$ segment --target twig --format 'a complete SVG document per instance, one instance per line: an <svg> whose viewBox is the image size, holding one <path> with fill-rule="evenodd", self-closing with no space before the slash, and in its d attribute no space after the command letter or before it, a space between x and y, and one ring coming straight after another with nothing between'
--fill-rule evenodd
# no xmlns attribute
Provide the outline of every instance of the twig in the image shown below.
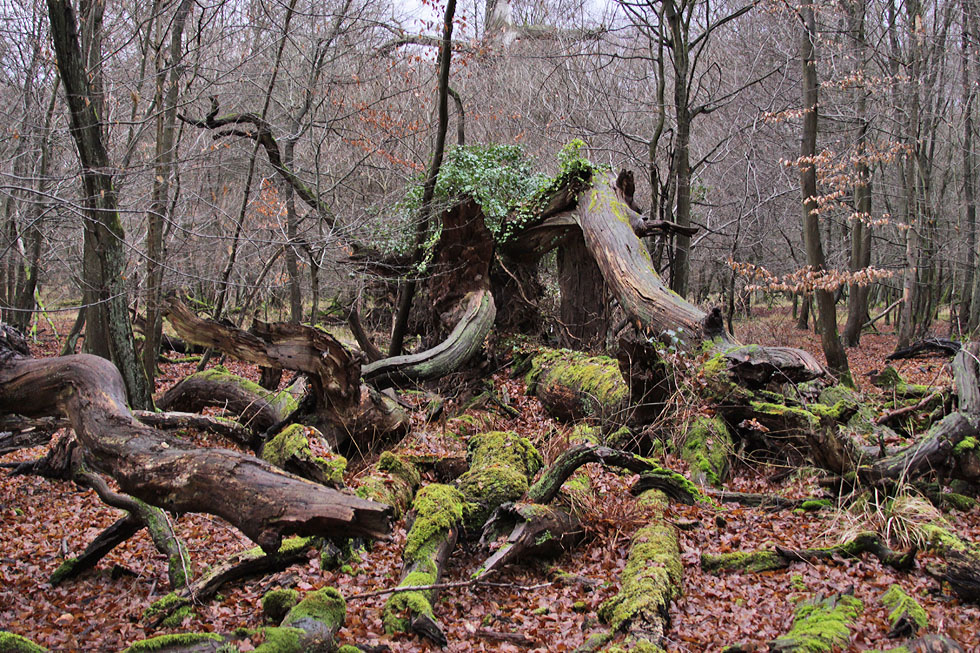
<svg viewBox="0 0 980 653"><path fill-rule="evenodd" d="M529 586L510 583L491 582L477 579L473 580L441 583L426 585L397 587L373 591L346 597L347 601L374 597L389 594L412 591L424 591L448 589L466 587L475 585L479 586L515 589L526 592L552 586L554 582L547 582Z"/></svg>

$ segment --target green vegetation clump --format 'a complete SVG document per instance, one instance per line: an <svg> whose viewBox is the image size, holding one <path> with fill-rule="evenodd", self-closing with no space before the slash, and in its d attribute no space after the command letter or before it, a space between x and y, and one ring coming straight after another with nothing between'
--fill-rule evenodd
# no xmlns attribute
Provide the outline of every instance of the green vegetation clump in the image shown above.
<svg viewBox="0 0 980 653"><path fill-rule="evenodd" d="M797 607L792 628L788 633L775 640L774 644L780 651L793 651L801 653L829 653L838 649L847 649L850 639L850 625L863 610L863 604L859 599L848 595L837 595L822 599L818 597L804 602Z"/></svg>
<svg viewBox="0 0 980 653"><path fill-rule="evenodd" d="M46 649L19 635L5 631L0 631L0 650L4 653L44 653Z"/></svg>
<svg viewBox="0 0 980 653"><path fill-rule="evenodd" d="M64 561L52 574L48 581L52 586L56 586L72 575L78 563L78 558L69 558Z"/></svg>
<svg viewBox="0 0 980 653"><path fill-rule="evenodd" d="M409 628L410 614L419 614L434 618L434 612L426 592L422 591L406 591L396 593L386 602L383 612L382 620L386 633L407 632ZM428 586L434 584L436 580L436 574L422 571L416 571L407 575L400 585L402 587Z"/></svg>
<svg viewBox="0 0 980 653"><path fill-rule="evenodd" d="M261 603L263 611L270 620L276 623L280 623L285 616L299 601L299 592L294 589L279 588L268 592L262 597Z"/></svg>

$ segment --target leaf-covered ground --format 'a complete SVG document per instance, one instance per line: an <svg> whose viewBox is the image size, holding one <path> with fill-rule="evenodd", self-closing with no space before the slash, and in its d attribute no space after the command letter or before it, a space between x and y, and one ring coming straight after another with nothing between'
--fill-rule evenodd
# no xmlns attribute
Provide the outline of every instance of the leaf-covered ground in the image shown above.
<svg viewBox="0 0 980 653"><path fill-rule="evenodd" d="M397 585L405 524L399 524L391 541L376 543L344 570L322 571L317 555L283 572L225 588L218 598L203 604L178 628L147 629L140 620L146 606L169 591L165 563L144 532L114 550L95 570L55 588L46 580L65 558L76 554L122 513L103 505L91 491L80 491L74 485L37 478L0 476L0 629L20 633L53 650L118 650L134 640L166 632L230 630L263 625L260 597L272 587L293 587L303 592L334 585L349 599L346 624L339 634L340 642L389 646L392 651L428 650L431 646L411 636L386 636L380 622L385 596L357 597ZM916 570L902 575L872 558L815 564L797 563L782 572L706 574L699 569L700 554L759 548L775 543L795 549L833 543L849 526L847 515L834 510L800 514L746 508L732 504L706 508L673 505L668 517L694 527L681 533L685 594L672 605L668 650L709 652L737 642L765 641L789 629L796 598L852 590L866 605L852 635L852 650L897 646L885 636L890 627L878 597L894 582L918 598L930 615L930 631L948 634L970 651L980 651L980 610L949 597L922 569L935 558L920 553ZM595 615L600 604L615 593L633 533L644 521L628 492L632 477L589 467L597 495L585 513L590 536L577 550L552 561L510 567L492 578L494 587L471 586L443 591L435 607L454 651L570 651L604 628ZM570 429L549 419L535 400L523 397L521 383L502 372L493 379L522 412L517 420L491 415L487 427L513 429L537 442L548 462L560 451ZM253 543L214 517L184 514L175 520L176 530L187 543L196 573ZM745 463L738 465L728 489L779 493L791 497L811 496L818 491L811 477L800 473L773 485L766 480L779 469ZM787 315L777 312L739 327L741 341L798 346L819 353L819 343L812 333L796 331ZM850 350L852 368L862 386L894 348L894 335L865 335L860 350ZM898 362L896 366L909 382L936 384L949 382L945 358ZM482 558L471 545L463 545L451 558L448 581L466 580ZM438 425L426 426L419 420L407 446L421 451L447 447ZM980 510L947 515L961 536L980 542ZM193 364L165 365L165 385L193 371ZM52 355L58 346L49 332L41 332L35 354ZM5 455L1 462L32 459L44 453L42 448ZM352 465L347 482L355 486L371 460ZM221 440L192 433L186 435L204 446L228 446ZM597 581L593 584L563 581L559 570ZM226 360L234 372L255 377L255 369ZM520 634L522 642L501 642L494 634ZM667 465L683 471L681 462L668 458Z"/></svg>

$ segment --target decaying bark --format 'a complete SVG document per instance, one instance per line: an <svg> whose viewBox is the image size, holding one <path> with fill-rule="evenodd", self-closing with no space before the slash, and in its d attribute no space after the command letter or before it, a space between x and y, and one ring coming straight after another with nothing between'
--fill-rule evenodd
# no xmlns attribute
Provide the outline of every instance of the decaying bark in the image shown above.
<svg viewBox="0 0 980 653"><path fill-rule="evenodd" d="M116 479L122 491L163 509L178 512L205 512L220 516L270 552L278 549L284 533L386 537L390 529L390 508L295 478L256 458L221 449L197 449L139 423L126 406L126 393L117 369L107 360L86 354L36 360L19 353L6 333L0 343L0 411L34 416L67 415L83 449L84 461L92 468Z"/></svg>
<svg viewBox="0 0 980 653"><path fill-rule="evenodd" d="M407 416L381 396L361 386L361 361L338 341L327 333L302 325L286 323L270 324L255 322L249 332L195 316L182 302L171 300L167 317L178 333L186 340L222 351L239 359L267 367L279 367L305 373L309 382L309 389L296 409L272 425L283 426L281 422L292 421L316 427L337 444L351 438L363 450L380 439L404 433L408 427Z"/></svg>
<svg viewBox="0 0 980 653"><path fill-rule="evenodd" d="M555 556L574 547L584 536L584 530L576 516L563 508L533 503L506 503L498 507L486 522L479 545L484 548L496 547L495 552L481 564L474 577L482 577L512 562L531 558ZM499 541L505 534L507 539Z"/></svg>
<svg viewBox="0 0 980 653"><path fill-rule="evenodd" d="M440 378L460 368L479 352L494 323L496 312L493 296L487 289L469 294L464 300L465 310L450 335L435 347L416 354L391 357L363 366L364 381L382 387Z"/></svg>

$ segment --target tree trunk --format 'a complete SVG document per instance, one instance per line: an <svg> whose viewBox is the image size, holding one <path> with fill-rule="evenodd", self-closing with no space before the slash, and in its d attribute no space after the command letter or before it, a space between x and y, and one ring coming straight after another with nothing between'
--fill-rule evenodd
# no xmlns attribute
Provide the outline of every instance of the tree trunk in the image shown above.
<svg viewBox="0 0 980 653"><path fill-rule="evenodd" d="M804 25L802 42L804 122L801 143L801 160L800 173L803 205L804 235L808 264L814 272L821 273L825 268L825 260L819 227L816 168L812 160L816 155L816 147L818 123L818 84L816 66L816 26L812 6L805 6L801 9ZM820 322L822 347L830 369L848 384L852 384L846 355L838 336L836 307L833 292L817 287L814 291L818 306L818 317Z"/></svg>
<svg viewBox="0 0 980 653"><path fill-rule="evenodd" d="M171 203L171 181L176 173L176 123L177 105L182 67L183 48L182 43L184 26L192 4L191 0L181 0L173 17L169 55L166 67L158 65L155 104L162 107L156 118L157 134L155 160L155 173L151 203L147 217L146 249L147 253L146 302L146 323L142 356L143 369L151 389L153 389L162 332L163 275L166 253L164 242L164 226L169 216Z"/></svg>
<svg viewBox="0 0 980 653"><path fill-rule="evenodd" d="M609 325L608 294L601 273L586 248L581 234L572 232L558 250L559 285L561 297L559 312L560 326L559 341L562 347L579 350L596 350L604 348L606 335Z"/></svg>
<svg viewBox="0 0 980 653"><path fill-rule="evenodd" d="M87 335L97 333L103 324L108 332L109 355L122 375L130 404L136 408L148 408L152 406L150 389L137 357L132 330L129 320L126 277L125 237L117 210L117 201L100 122L98 91L93 92L82 59L74 13L68 0L49 0L48 5L56 56L70 111L71 131L77 148L82 169L82 178L86 196L84 202L89 218L86 222L86 257L97 297L87 312Z"/></svg>

